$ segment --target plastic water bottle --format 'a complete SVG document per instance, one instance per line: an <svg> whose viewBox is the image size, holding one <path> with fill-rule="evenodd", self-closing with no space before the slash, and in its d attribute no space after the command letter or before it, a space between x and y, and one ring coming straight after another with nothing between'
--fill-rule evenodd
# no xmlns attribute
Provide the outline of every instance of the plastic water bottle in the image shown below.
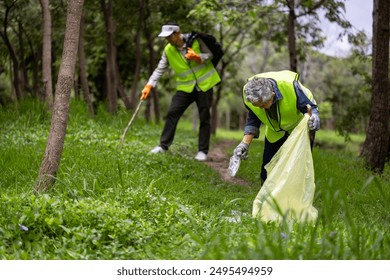
<svg viewBox="0 0 390 280"><path fill-rule="evenodd" d="M228 170L229 175L233 177L235 176L240 166L240 157L233 155L230 159Z"/></svg>

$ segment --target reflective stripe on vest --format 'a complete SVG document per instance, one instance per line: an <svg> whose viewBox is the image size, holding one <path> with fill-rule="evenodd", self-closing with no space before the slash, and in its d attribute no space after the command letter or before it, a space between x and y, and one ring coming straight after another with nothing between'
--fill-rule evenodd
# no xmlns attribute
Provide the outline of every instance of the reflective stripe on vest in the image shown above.
<svg viewBox="0 0 390 280"><path fill-rule="evenodd" d="M191 92L193 91L196 84L204 92L210 89L221 81L218 73L211 62L209 61L205 63L199 64L194 61L190 60L187 61L183 55L175 47L169 44L165 47L165 51L170 65L174 71L176 76L176 86L178 91ZM196 53L200 53L200 48L199 43L196 39L191 47Z"/></svg>
<svg viewBox="0 0 390 280"><path fill-rule="evenodd" d="M293 82L298 80L298 74L290 71L281 71L277 72L268 72L255 75L247 80L250 80L256 77L270 78L274 80L282 95L282 99L278 100L274 106L277 106L277 116L278 120L274 120L268 115L266 110L252 105L252 104L245 99L244 89L243 92L243 96L244 102L253 113L259 118L262 123L266 125L265 135L268 141L272 143L276 142L284 136L285 132L291 133L292 131L298 124L303 117L303 114L297 109L297 97L294 89ZM246 85L244 87L245 90Z"/></svg>

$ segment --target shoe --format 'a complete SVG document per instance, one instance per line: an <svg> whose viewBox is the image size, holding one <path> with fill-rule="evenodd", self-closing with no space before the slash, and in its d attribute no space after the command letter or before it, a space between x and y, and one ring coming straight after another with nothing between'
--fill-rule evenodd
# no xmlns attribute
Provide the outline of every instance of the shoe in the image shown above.
<svg viewBox="0 0 390 280"><path fill-rule="evenodd" d="M195 157L196 160L201 161L205 161L207 158L207 156L204 152L200 151L199 151Z"/></svg>
<svg viewBox="0 0 390 280"><path fill-rule="evenodd" d="M159 146L154 147L150 152L150 153L154 154L161 153L163 153L167 151L165 150L161 147Z"/></svg>

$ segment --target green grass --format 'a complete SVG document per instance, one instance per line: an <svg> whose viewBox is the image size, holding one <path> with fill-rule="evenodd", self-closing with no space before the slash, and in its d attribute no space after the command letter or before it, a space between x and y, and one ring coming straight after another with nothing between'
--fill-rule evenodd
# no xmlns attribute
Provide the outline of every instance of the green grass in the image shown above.
<svg viewBox="0 0 390 280"><path fill-rule="evenodd" d="M263 140L255 141L250 149L250 158L241 165L238 175L250 182L247 186L239 186L221 181L218 174L206 165L193 160L197 147L197 136L188 123L180 122L172 149L164 155L148 155L149 150L157 144L163 126L144 122L141 112L127 134L125 146L120 150L120 138L132 113L120 111L117 116L110 116L100 109L96 120L89 120L83 104L72 101L69 123L60 167L55 187L46 193L36 193L34 189L51 122L40 105L32 101L19 104L18 108L0 108L0 206L0 259L372 259L390 259L390 242L388 228L390 220L390 170L388 165L383 176L373 176L363 168L363 164L348 147L331 148L339 139L327 138L330 133L319 134L317 140L327 144L316 147L313 154L316 178L316 193L314 205L320 212L316 224L264 223L254 220L251 215L253 201L259 190L259 174ZM220 130L212 140L213 144L224 138L240 141L243 133ZM225 151L231 155L234 146Z"/></svg>

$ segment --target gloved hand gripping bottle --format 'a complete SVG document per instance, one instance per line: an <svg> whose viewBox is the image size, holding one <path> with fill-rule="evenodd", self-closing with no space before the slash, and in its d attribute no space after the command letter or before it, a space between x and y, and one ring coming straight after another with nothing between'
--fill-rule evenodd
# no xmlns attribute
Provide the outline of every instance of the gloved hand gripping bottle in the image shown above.
<svg viewBox="0 0 390 280"><path fill-rule="evenodd" d="M240 162L241 160L245 160L248 158L248 154L249 144L245 143L242 141L235 149L229 163L228 171L230 176L234 177L236 174L240 166Z"/></svg>

